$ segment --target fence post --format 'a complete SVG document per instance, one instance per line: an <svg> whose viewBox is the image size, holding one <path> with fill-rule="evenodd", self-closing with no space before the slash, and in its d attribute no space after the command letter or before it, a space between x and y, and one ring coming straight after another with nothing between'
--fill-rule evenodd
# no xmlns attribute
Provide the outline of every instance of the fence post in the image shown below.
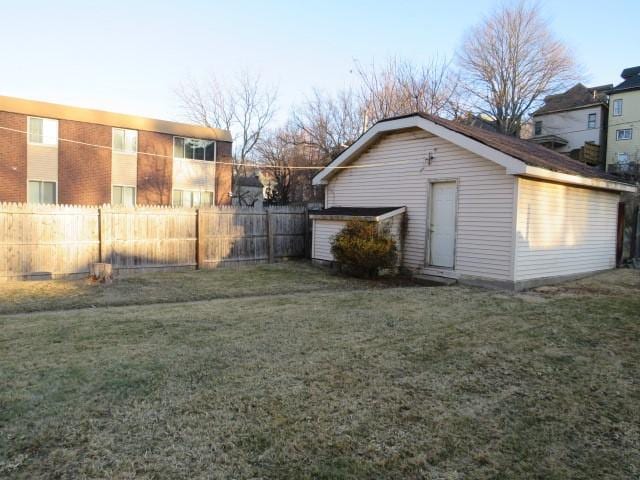
<svg viewBox="0 0 640 480"><path fill-rule="evenodd" d="M273 230L271 224L271 214L269 209L266 209L266 228L267 232L268 250L268 263L273 263L274 259Z"/></svg>
<svg viewBox="0 0 640 480"><path fill-rule="evenodd" d="M640 205L636 205L633 211L632 222L632 226L630 252L630 257L633 259L637 257L640 252L638 252L639 231L640 215Z"/></svg>
<svg viewBox="0 0 640 480"><path fill-rule="evenodd" d="M310 258L310 253L309 236L310 238L309 231L309 213L308 208L305 204L304 211L304 250L303 254L304 258Z"/></svg>
<svg viewBox="0 0 640 480"><path fill-rule="evenodd" d="M102 208L98 206L98 263L103 263L103 254L104 256L103 249L103 219Z"/></svg>
<svg viewBox="0 0 640 480"><path fill-rule="evenodd" d="M201 270L204 262L204 243L203 239L204 231L204 219L200 209L198 208L196 211L196 249L195 253L196 261L196 269Z"/></svg>

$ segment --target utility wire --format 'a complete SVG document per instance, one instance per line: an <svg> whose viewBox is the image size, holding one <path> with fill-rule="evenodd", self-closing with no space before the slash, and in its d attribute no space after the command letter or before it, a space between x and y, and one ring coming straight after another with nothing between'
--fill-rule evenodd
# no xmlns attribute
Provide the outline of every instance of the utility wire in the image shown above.
<svg viewBox="0 0 640 480"><path fill-rule="evenodd" d="M219 161L216 159L215 163L221 165L241 166L260 169L265 168L277 169L308 170L337 169L356 169L382 167L392 165L411 164L415 163L415 160L395 161L380 163L360 165L338 166L299 166L273 165L254 163L228 162ZM113 151L113 146L108 146L95 144L74 140L57 137L58 142L65 142L97 148L105 149ZM173 156L155 153L138 151L137 154L170 159L174 158ZM0 126L0 130L4 130L28 135L29 132L2 126Z"/></svg>
<svg viewBox="0 0 640 480"><path fill-rule="evenodd" d="M587 128L578 130L566 131L560 131L560 129L553 129L553 128L549 130L558 130L556 133L552 132L548 134L555 134L559 135L571 133L578 133L588 131L596 130L600 130L600 128ZM630 120L628 121L619 123L609 124L608 123L607 128L619 126L633 124L640 121L640 120ZM542 119L543 123L543 128L549 128L544 126L544 122ZM535 138L534 136L530 138Z"/></svg>
<svg viewBox="0 0 640 480"><path fill-rule="evenodd" d="M257 163L225 162L216 160L215 163L221 165L240 166L259 169L274 169L309 170L335 169L340 170L374 168L392 165L398 165L414 163L416 161L392 161L381 163L359 165L337 166L301 166L273 165ZM113 147L57 137L58 142L66 142L96 148L106 149L113 151ZM139 151L135 154L171 159L175 158L169 155ZM27 131L0 126L0 130L10 131L16 133L28 135ZM613 124L609 124L607 128L623 125L632 124L636 122L640 122L640 120L630 120L630 121ZM577 133L596 129L586 129L558 132L559 135L570 133Z"/></svg>

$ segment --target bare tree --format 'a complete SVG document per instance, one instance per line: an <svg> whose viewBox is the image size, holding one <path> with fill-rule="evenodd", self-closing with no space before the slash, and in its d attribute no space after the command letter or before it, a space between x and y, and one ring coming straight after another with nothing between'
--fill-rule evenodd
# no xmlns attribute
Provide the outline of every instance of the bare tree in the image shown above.
<svg viewBox="0 0 640 480"><path fill-rule="evenodd" d="M367 67L356 61L356 71L360 80L359 100L366 116L366 126L383 118L412 113L418 111L441 116L452 116L457 102L458 87L458 79L456 73L452 70L450 61L445 58L435 57L426 64L417 66L405 60L391 58L379 69L374 63Z"/></svg>
<svg viewBox="0 0 640 480"><path fill-rule="evenodd" d="M500 8L469 31L458 54L458 60L461 67L466 89L471 95L475 109L495 120L497 129L503 133L514 135L518 133L524 116L541 100L547 95L565 88L568 83L576 80L576 66L566 46L555 37L541 14L539 7L526 1L521 1L513 5Z"/></svg>
<svg viewBox="0 0 640 480"><path fill-rule="evenodd" d="M312 97L293 113L288 138L297 144L315 148L323 159L330 161L360 136L364 130L364 117L362 109L355 94L351 89L341 91L334 97L315 90Z"/></svg>
<svg viewBox="0 0 640 480"><path fill-rule="evenodd" d="M258 147L258 152L260 156L260 161L264 166L264 175L270 180L267 190L267 201L275 203L290 203L290 192L292 176L292 171L289 167L292 162L292 152L294 148L291 141L287 139L284 130L270 134Z"/></svg>
<svg viewBox="0 0 640 480"><path fill-rule="evenodd" d="M214 128L220 128L231 131L234 143L234 161L242 165L235 172L245 170L244 166L252 156L263 138L264 132L272 120L276 111L277 89L271 86L263 85L260 76L244 71L235 76L233 84L222 84L216 76L212 77L203 85L194 80L181 85L176 92L180 100L183 111L189 120L201 125Z"/></svg>

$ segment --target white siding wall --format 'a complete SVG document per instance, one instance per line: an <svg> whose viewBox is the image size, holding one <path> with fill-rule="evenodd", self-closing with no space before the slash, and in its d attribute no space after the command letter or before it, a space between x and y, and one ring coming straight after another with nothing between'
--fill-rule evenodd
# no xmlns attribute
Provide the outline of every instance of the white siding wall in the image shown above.
<svg viewBox="0 0 640 480"><path fill-rule="evenodd" d="M341 231L346 223L345 221L329 220L321 220L315 219L313 222L313 237L312 258L329 261L333 261L333 257L330 250L331 248L330 244L331 238Z"/></svg>
<svg viewBox="0 0 640 480"><path fill-rule="evenodd" d="M506 174L505 168L419 129L387 136L379 141L357 159L352 165L387 164L381 167L344 170L331 179L326 192L327 206L406 206L408 219L403 260L403 266L420 271L425 265L425 246L427 207L427 186L430 180L454 179L458 181L458 207L455 268L456 274L512 281L513 201L515 178ZM434 157L431 165L425 165L428 153L433 151Z"/></svg>
<svg viewBox="0 0 640 480"><path fill-rule="evenodd" d="M591 189L579 188L528 179L518 179L518 204L516 229L515 274L515 281L582 273L615 267L615 255L618 194Z"/></svg>

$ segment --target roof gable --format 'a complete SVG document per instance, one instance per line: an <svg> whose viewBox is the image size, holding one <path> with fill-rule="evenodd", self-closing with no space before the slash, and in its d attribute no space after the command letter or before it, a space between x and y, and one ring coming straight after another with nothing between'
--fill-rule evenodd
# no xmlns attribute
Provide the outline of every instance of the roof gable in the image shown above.
<svg viewBox="0 0 640 480"><path fill-rule="evenodd" d="M384 134L404 129L418 127L504 167L507 174L549 178L553 177L558 181L614 190L635 191L635 187L623 183L613 176L541 146L528 141L470 126L422 113L413 114L391 118L379 121L359 138L354 144L344 151L332 162L314 177L313 185L326 184L330 178L346 167Z"/></svg>

